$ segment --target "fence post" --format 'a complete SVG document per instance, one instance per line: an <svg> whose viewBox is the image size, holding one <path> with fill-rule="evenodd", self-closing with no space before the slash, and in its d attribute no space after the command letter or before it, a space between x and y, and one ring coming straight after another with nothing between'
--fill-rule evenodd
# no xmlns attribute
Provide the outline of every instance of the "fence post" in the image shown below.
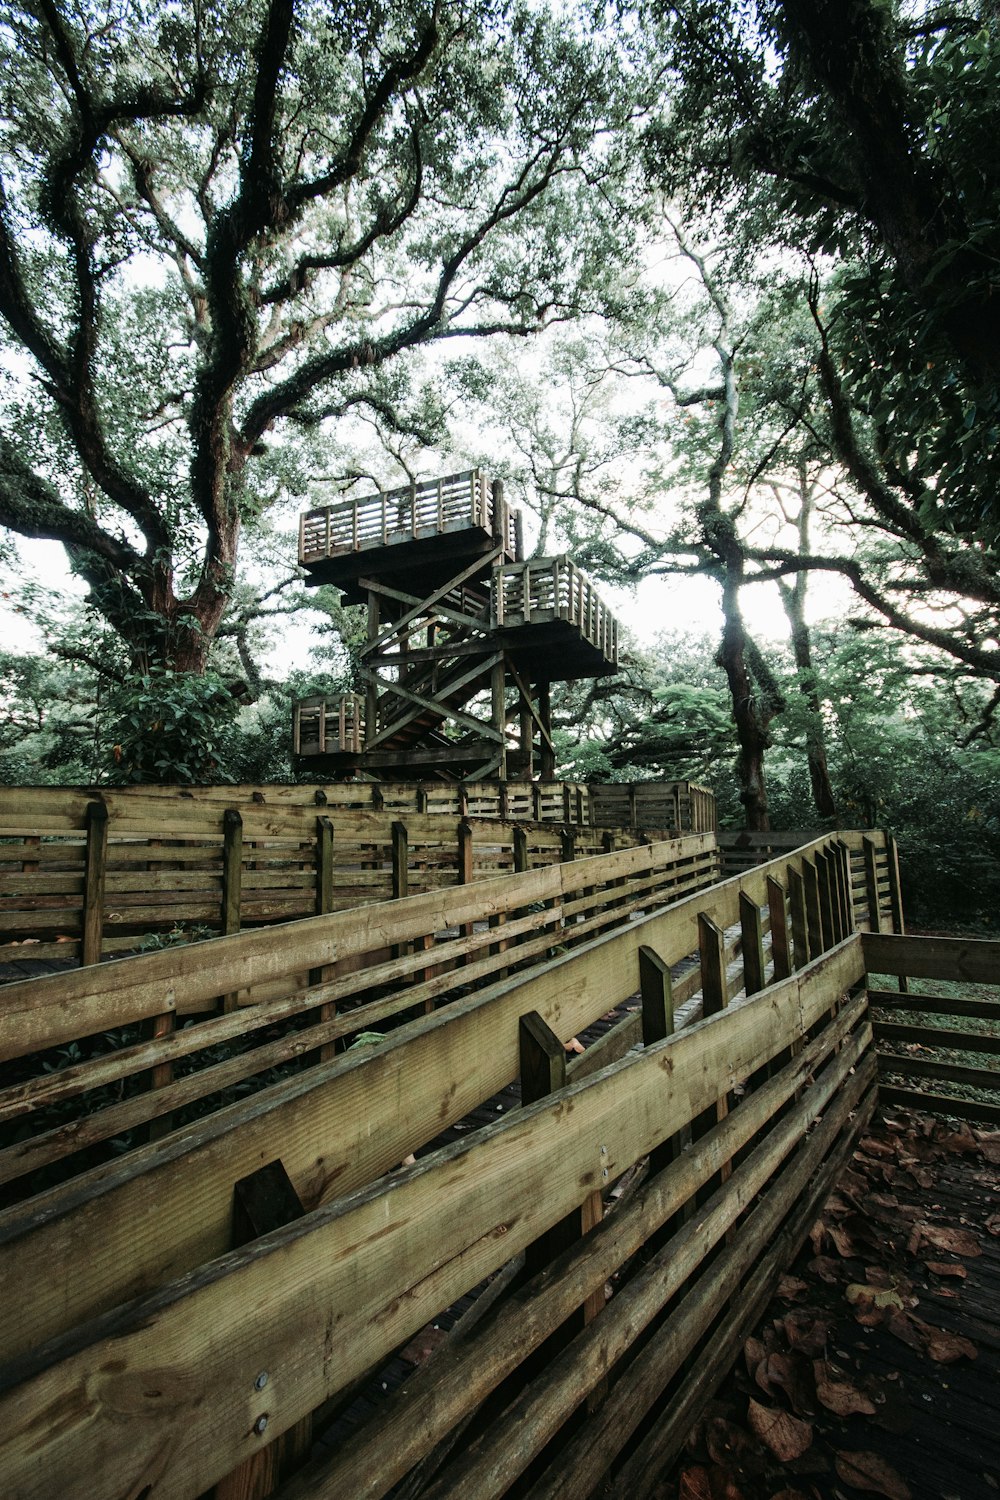
<svg viewBox="0 0 1000 1500"><path fill-rule="evenodd" d="M761 912L757 905L742 891L739 897L739 907L743 952L744 986L747 997L764 989L765 966Z"/></svg>
<svg viewBox="0 0 1000 1500"><path fill-rule="evenodd" d="M334 828L329 816L321 815L316 817L316 894L315 909L317 916L332 913L334 904L333 881ZM312 969L309 974L309 985L318 985L328 979L334 970L332 964ZM331 1059L336 1053L336 1041L321 1044L314 1057L317 1063L323 1063ZM332 1001L320 1005L318 1019L321 1024L333 1019L336 1014L336 1005Z"/></svg>
<svg viewBox="0 0 1000 1500"><path fill-rule="evenodd" d="M839 865L844 915L844 937L857 931L851 849L844 840L837 840L835 846L839 855Z"/></svg>
<svg viewBox="0 0 1000 1500"><path fill-rule="evenodd" d="M82 916L81 965L100 963L103 938L105 883L106 879L108 837L108 809L104 801L92 801L87 806L85 818L86 834L85 873Z"/></svg>
<svg viewBox="0 0 1000 1500"><path fill-rule="evenodd" d="M865 883L869 930L873 933L881 933L882 929L881 911L877 864L877 850L874 840L866 835L862 840L865 874Z"/></svg>
<svg viewBox="0 0 1000 1500"><path fill-rule="evenodd" d="M728 1001L724 934L714 921L704 913L699 913L697 918L698 926L698 939L703 999L703 1015L707 1017L717 1014L727 1007Z"/></svg>
<svg viewBox="0 0 1000 1500"><path fill-rule="evenodd" d="M243 821L238 809L226 808L223 814L223 875L221 913L221 934L225 936L238 933L241 923L241 900L243 857ZM222 1008L224 1013L230 1013L237 1008L237 992L222 996Z"/></svg>
<svg viewBox="0 0 1000 1500"><path fill-rule="evenodd" d="M810 950L804 879L801 873L790 866L787 873L790 912L792 931L794 969L800 969L807 964L812 956Z"/></svg>
<svg viewBox="0 0 1000 1500"><path fill-rule="evenodd" d="M226 808L223 814L223 883L221 913L222 936L230 935L239 931L241 919L241 897L243 850L243 821L238 809Z"/></svg>
<svg viewBox="0 0 1000 1500"><path fill-rule="evenodd" d="M649 1047L674 1033L674 1017L672 987L670 968L654 950L646 944L639 947L639 970L642 1011L642 1037L644 1046ZM680 1151L680 1135L672 1135L650 1153L649 1169L651 1173L657 1173L676 1159Z"/></svg>
<svg viewBox="0 0 1000 1500"><path fill-rule="evenodd" d="M898 857L898 846L894 836L886 829L884 835L887 860L887 868L889 887L889 900L893 934L905 935L905 922L903 912ZM905 975L898 978L898 989L900 993L909 993L909 980Z"/></svg>
<svg viewBox="0 0 1000 1500"><path fill-rule="evenodd" d="M408 894L408 836L406 826L402 821L394 820L391 826L392 898L397 899L405 898Z"/></svg>
<svg viewBox="0 0 1000 1500"><path fill-rule="evenodd" d="M705 1018L721 1013L728 1005L727 967L725 953L725 934L707 914L699 913L697 918L699 954L703 1001L703 1014ZM728 1095L723 1094L716 1102L692 1121L692 1139L696 1140L726 1118L729 1111ZM728 1161L723 1163L719 1173L703 1185L696 1195L695 1202L700 1205L723 1183L731 1176L732 1164Z"/></svg>
<svg viewBox="0 0 1000 1500"><path fill-rule="evenodd" d="M802 876L804 892L809 955L814 958L824 951L825 946L822 925L820 899L817 866L813 860L803 859Z"/></svg>
<svg viewBox="0 0 1000 1500"><path fill-rule="evenodd" d="M834 946L842 938L839 929L839 911L835 896L835 890L831 867L831 857L825 850L816 852L815 861L819 898L819 913L822 932L822 947L824 951Z"/></svg>
<svg viewBox="0 0 1000 1500"><path fill-rule="evenodd" d="M771 943L773 966L773 977L776 982L790 977L792 969L788 921L784 890L778 881L772 876L767 876L767 893L771 932Z"/></svg>

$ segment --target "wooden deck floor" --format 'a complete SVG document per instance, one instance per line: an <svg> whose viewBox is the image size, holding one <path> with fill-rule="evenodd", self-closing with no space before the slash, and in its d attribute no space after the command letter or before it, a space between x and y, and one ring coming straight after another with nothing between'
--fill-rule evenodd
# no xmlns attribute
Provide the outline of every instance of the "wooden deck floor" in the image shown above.
<svg viewBox="0 0 1000 1500"><path fill-rule="evenodd" d="M1000 1490L1000 1135L976 1132L891 1108L878 1115L785 1283L748 1340L744 1354L676 1466L653 1489L657 1500L773 1500L845 1500L863 1493L908 1500L996 1500ZM800 1457L781 1463L755 1429L767 1426L758 1409L790 1416L803 1427L775 1430L776 1446L786 1437L811 1438ZM823 1401L850 1406L849 1387L869 1409L840 1417ZM827 1381L817 1396L816 1373Z"/></svg>

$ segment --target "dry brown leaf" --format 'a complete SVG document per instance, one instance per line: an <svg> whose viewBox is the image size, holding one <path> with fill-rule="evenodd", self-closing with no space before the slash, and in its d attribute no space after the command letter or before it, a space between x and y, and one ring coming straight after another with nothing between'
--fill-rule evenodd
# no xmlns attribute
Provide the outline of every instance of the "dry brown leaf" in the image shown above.
<svg viewBox="0 0 1000 1500"><path fill-rule="evenodd" d="M817 1357L824 1352L830 1328L830 1322L807 1309L794 1309L787 1314L778 1326L782 1327L789 1345L794 1349L798 1349L810 1357Z"/></svg>
<svg viewBox="0 0 1000 1500"><path fill-rule="evenodd" d="M426 1325L400 1352L400 1358L414 1365L422 1365L439 1348L447 1341L449 1333L432 1325Z"/></svg>
<svg viewBox="0 0 1000 1500"><path fill-rule="evenodd" d="M861 1139L858 1146L867 1155L885 1159L896 1159L896 1149L895 1144L881 1142L873 1137L869 1136ZM854 1157L857 1159L857 1152Z"/></svg>
<svg viewBox="0 0 1000 1500"><path fill-rule="evenodd" d="M937 1249L971 1258L980 1256L982 1251L977 1237L970 1230L932 1224L922 1221L914 1228L913 1235L919 1234L919 1243L930 1244Z"/></svg>
<svg viewBox="0 0 1000 1500"><path fill-rule="evenodd" d="M747 1338L744 1345L744 1358L748 1374L753 1376L761 1362L765 1359L766 1351L763 1342L758 1338L752 1336Z"/></svg>
<svg viewBox="0 0 1000 1500"><path fill-rule="evenodd" d="M965 1267L959 1264L954 1264L935 1261L925 1261L927 1270L939 1276L946 1277L955 1277L963 1279L967 1277L967 1272Z"/></svg>
<svg viewBox="0 0 1000 1500"><path fill-rule="evenodd" d="M834 1463L838 1476L846 1483L858 1489L883 1496L890 1500L911 1500L911 1492L904 1480L877 1454L869 1452L835 1453Z"/></svg>
<svg viewBox="0 0 1000 1500"><path fill-rule="evenodd" d="M758 1437L781 1462L789 1462L802 1456L812 1444L813 1434L812 1425L776 1408L766 1407L750 1398L748 1415L751 1428Z"/></svg>
<svg viewBox="0 0 1000 1500"><path fill-rule="evenodd" d="M987 1161L996 1164L1000 1164L1000 1131L994 1132L978 1132L978 1139L979 1147Z"/></svg>
<svg viewBox="0 0 1000 1500"><path fill-rule="evenodd" d="M807 1283L799 1278L784 1273L780 1278L775 1294L778 1298L788 1301L801 1301L809 1289Z"/></svg>
<svg viewBox="0 0 1000 1500"><path fill-rule="evenodd" d="M808 1269L824 1281L831 1284L837 1283L841 1278L840 1262L826 1255L818 1254L808 1262Z"/></svg>
<svg viewBox="0 0 1000 1500"><path fill-rule="evenodd" d="M876 1408L870 1397L849 1381L835 1376L825 1361L815 1361L814 1368L817 1398L825 1408L842 1417L854 1414L875 1415Z"/></svg>
<svg viewBox="0 0 1000 1500"><path fill-rule="evenodd" d="M849 1234L837 1225L829 1225L828 1233L838 1253L844 1258L853 1258L857 1256L857 1249L853 1240Z"/></svg>
<svg viewBox="0 0 1000 1500"><path fill-rule="evenodd" d="M993 1214L985 1222L985 1227L992 1237L1000 1236L1000 1214Z"/></svg>
<svg viewBox="0 0 1000 1500"><path fill-rule="evenodd" d="M763 1371L757 1370L757 1381L768 1394L772 1394L775 1387L784 1391L795 1411L800 1415L811 1415L816 1412L815 1385L811 1361L802 1351L794 1350L787 1353L775 1351L766 1360ZM766 1380L761 1379L762 1372Z"/></svg>
<svg viewBox="0 0 1000 1500"><path fill-rule="evenodd" d="M712 1500L709 1478L707 1469L700 1465L684 1470L681 1474L678 1491L678 1500Z"/></svg>
<svg viewBox="0 0 1000 1500"><path fill-rule="evenodd" d="M825 1223L821 1218L814 1222L809 1232L809 1239L815 1255L820 1254L827 1238L827 1228Z"/></svg>
<svg viewBox="0 0 1000 1500"><path fill-rule="evenodd" d="M977 1359L977 1347L967 1338L927 1324L922 1324L921 1330L924 1334L927 1341L927 1355L938 1363L952 1363L962 1358Z"/></svg>

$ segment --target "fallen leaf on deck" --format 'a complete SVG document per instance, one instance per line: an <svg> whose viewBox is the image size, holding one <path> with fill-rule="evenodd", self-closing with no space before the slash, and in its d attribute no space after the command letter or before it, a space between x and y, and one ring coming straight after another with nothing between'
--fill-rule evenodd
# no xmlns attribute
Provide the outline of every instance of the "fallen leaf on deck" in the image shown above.
<svg viewBox="0 0 1000 1500"><path fill-rule="evenodd" d="M978 1144L986 1160L994 1164L1000 1164L1000 1132L980 1132L978 1136Z"/></svg>
<svg viewBox="0 0 1000 1500"><path fill-rule="evenodd" d="M807 1283L799 1278L784 1273L780 1278L775 1294L778 1298L788 1301L800 1301L808 1291Z"/></svg>
<svg viewBox="0 0 1000 1500"><path fill-rule="evenodd" d="M755 1433L781 1462L788 1462L802 1456L812 1444L813 1434L812 1425L776 1408L769 1408L751 1399L748 1413L750 1425Z"/></svg>
<svg viewBox="0 0 1000 1500"><path fill-rule="evenodd" d="M824 1407L841 1417L857 1413L867 1415L875 1415L876 1408L870 1397L846 1379L834 1375L825 1361L815 1361L814 1368L817 1397Z"/></svg>
<svg viewBox="0 0 1000 1500"><path fill-rule="evenodd" d="M726 1470L735 1466L754 1470L760 1468L760 1456L749 1433L742 1427L721 1417L713 1417L705 1425L705 1442L708 1453L714 1464Z"/></svg>
<svg viewBox="0 0 1000 1500"><path fill-rule="evenodd" d="M816 1412L815 1385L811 1360L798 1349L787 1353L777 1352L771 1353L756 1374L757 1383L770 1395L776 1387L784 1391L795 1411L801 1415L812 1415ZM763 1373L765 1380L760 1379Z"/></svg>
<svg viewBox="0 0 1000 1500"><path fill-rule="evenodd" d="M879 1456L870 1452L836 1453L835 1458L835 1467L840 1479L858 1489L875 1493L891 1500L911 1500L911 1492L903 1479Z"/></svg>
<svg viewBox="0 0 1000 1500"><path fill-rule="evenodd" d="M1000 1214L993 1214L985 1221L985 1227L992 1236L1000 1236Z"/></svg>
<svg viewBox="0 0 1000 1500"><path fill-rule="evenodd" d="M781 1327L790 1346L812 1357L817 1357L824 1352L830 1328L830 1322L807 1309L797 1309L788 1313L783 1320L778 1320L775 1325Z"/></svg>
<svg viewBox="0 0 1000 1500"><path fill-rule="evenodd" d="M911 1254L916 1252L913 1246L914 1238L918 1247L922 1242L931 1245L938 1249L972 1258L981 1255L982 1251L977 1238L971 1231L921 1221L915 1226L908 1245Z"/></svg>
<svg viewBox="0 0 1000 1500"><path fill-rule="evenodd" d="M701 1465L682 1471L678 1491L678 1500L713 1500L711 1493L708 1471Z"/></svg>
<svg viewBox="0 0 1000 1500"><path fill-rule="evenodd" d="M808 1262L808 1269L818 1276L822 1280L831 1284L837 1283L841 1278L841 1269L839 1261L826 1255L818 1254Z"/></svg>
<svg viewBox="0 0 1000 1500"><path fill-rule="evenodd" d="M584 1045L580 1042L578 1038L574 1036L569 1039L564 1045L564 1051L581 1054L585 1051Z"/></svg>
<svg viewBox="0 0 1000 1500"><path fill-rule="evenodd" d="M853 1258L857 1256L857 1249L850 1235L837 1225L829 1225L828 1230L829 1236L839 1254L845 1258Z"/></svg>
<svg viewBox="0 0 1000 1500"><path fill-rule="evenodd" d="M763 1342L758 1338L752 1336L747 1338L744 1345L744 1358L748 1374L753 1376L757 1368L767 1355Z"/></svg>
<svg viewBox="0 0 1000 1500"><path fill-rule="evenodd" d="M941 1363L952 1363L962 1358L977 1359L977 1347L967 1338L927 1324L921 1324L921 1330L927 1340L927 1352L930 1358Z"/></svg>
<svg viewBox="0 0 1000 1500"><path fill-rule="evenodd" d="M967 1272L963 1265L932 1261L925 1261L926 1269L939 1276L948 1277L967 1278Z"/></svg>
<svg viewBox="0 0 1000 1500"><path fill-rule="evenodd" d="M865 1283L850 1283L845 1290L845 1295L848 1301L855 1309L855 1316L857 1320L869 1326L884 1321L883 1313L892 1309L903 1311L905 1307L904 1300L894 1288L882 1288Z"/></svg>
<svg viewBox="0 0 1000 1500"><path fill-rule="evenodd" d="M979 1143L968 1124L963 1124L956 1131L944 1133L937 1138L936 1143L942 1150L961 1153L976 1153L979 1149Z"/></svg>
<svg viewBox="0 0 1000 1500"><path fill-rule="evenodd" d="M400 1358L414 1365L420 1366L448 1339L447 1331L428 1325L417 1334L400 1352Z"/></svg>

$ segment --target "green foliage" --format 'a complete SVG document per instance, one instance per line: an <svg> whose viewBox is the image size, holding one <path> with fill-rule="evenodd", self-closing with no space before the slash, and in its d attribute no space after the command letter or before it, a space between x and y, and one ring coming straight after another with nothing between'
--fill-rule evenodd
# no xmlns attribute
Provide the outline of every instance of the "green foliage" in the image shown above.
<svg viewBox="0 0 1000 1500"><path fill-rule="evenodd" d="M214 782L222 779L221 741L223 729L235 717L236 705L222 680L213 674L197 676L165 670L125 681L114 688L108 699L109 733L113 737L109 781L127 783L157 782L182 783Z"/></svg>

